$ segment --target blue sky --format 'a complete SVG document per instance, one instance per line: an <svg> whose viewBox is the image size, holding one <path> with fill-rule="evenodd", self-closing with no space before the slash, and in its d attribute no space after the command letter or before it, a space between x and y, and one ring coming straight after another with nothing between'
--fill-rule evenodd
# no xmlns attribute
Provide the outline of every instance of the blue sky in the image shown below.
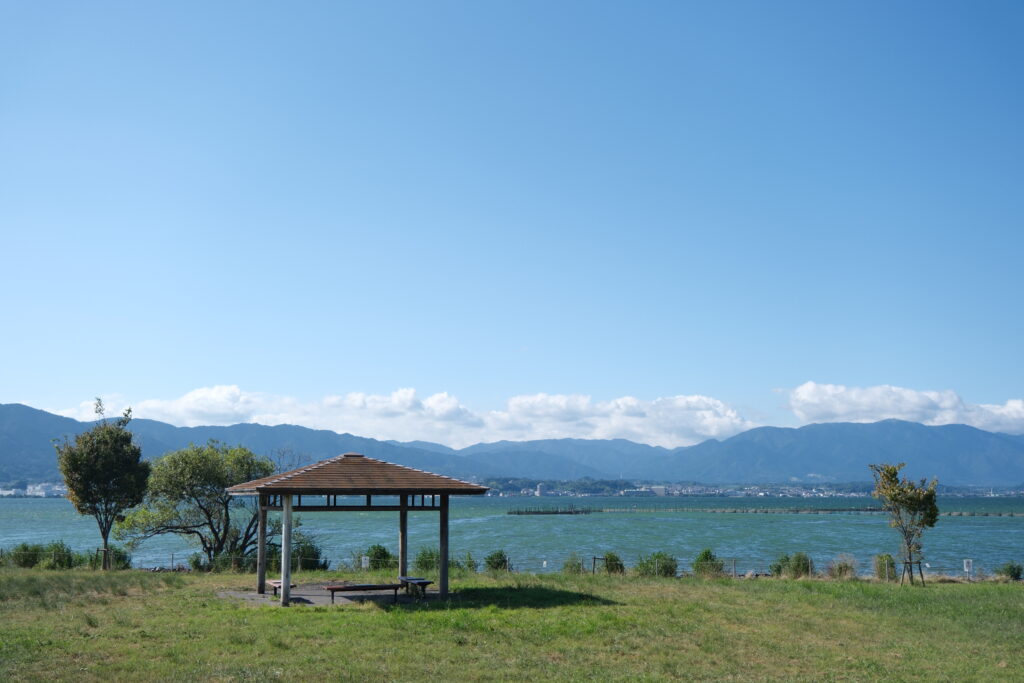
<svg viewBox="0 0 1024 683"><path fill-rule="evenodd" d="M753 425L893 417L1024 432L1024 318L1021 314L1024 188L1024 9L1018 2L713 2L147 3L0 2L0 284L4 332L0 337L0 400L85 416L92 396L179 424L240 421L293 422L388 438L429 438L451 443L548 436L620 436L669 445L725 436Z"/></svg>

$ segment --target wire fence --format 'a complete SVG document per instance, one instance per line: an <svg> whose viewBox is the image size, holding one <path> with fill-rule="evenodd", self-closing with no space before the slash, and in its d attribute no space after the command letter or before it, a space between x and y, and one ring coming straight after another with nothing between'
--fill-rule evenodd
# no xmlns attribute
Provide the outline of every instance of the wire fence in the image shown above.
<svg viewBox="0 0 1024 683"><path fill-rule="evenodd" d="M256 558L254 554L215 557L212 563L199 553L169 553L165 561L132 564L130 556L118 549L110 564L116 568L132 568L153 571L215 571L256 572ZM523 555L505 555L504 571L527 574L562 573L618 573L609 569L608 556L571 553L560 559ZM104 551L101 547L92 552L48 550L14 551L0 548L0 566L49 569L102 568ZM393 556L376 565L368 555L354 553L346 558L325 558L318 555L292 555L291 561L292 572L315 571L358 572L398 568L397 558ZM978 562L969 562L967 568L962 565L942 565L923 562L914 569L928 579L944 578L968 580L984 579L996 571ZM763 558L717 557L722 569L717 575L739 579L773 576L773 562L765 562ZM852 563L849 575L899 581L903 563L895 560L880 570L876 566L864 567ZM486 559L476 560L467 555L449 558L449 569L454 573L471 573L488 570ZM691 563L666 555L675 562L674 576L685 576L703 573ZM272 574L280 571L280 555L271 552L267 558L267 571ZM836 560L816 568L818 574L829 576ZM624 572L636 572L638 563L622 562L621 567ZM436 566L428 566L417 569L436 572ZM417 568L414 558L410 558L410 568Z"/></svg>

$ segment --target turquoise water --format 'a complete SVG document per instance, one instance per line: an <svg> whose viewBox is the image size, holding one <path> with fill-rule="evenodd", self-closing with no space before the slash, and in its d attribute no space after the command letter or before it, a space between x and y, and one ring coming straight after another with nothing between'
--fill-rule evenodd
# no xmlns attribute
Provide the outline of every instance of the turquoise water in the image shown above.
<svg viewBox="0 0 1024 683"><path fill-rule="evenodd" d="M703 547L711 547L720 557L735 558L738 571L763 570L780 554L807 551L820 568L842 552L856 557L863 572L870 569L872 556L882 551L896 554L900 541L884 515L869 513L721 513L673 510L682 507L706 509L764 508L820 510L877 506L871 498L792 499L784 498L606 498L560 499L467 497L452 499L450 533L451 552L459 558L469 551L479 560L494 549L505 549L518 571L557 571L571 551L577 553L590 566L590 557L614 550L631 566L640 555L661 549L678 557L685 568ZM934 571L961 572L963 558L973 558L975 567L989 572L1009 560L1024 561L1024 516L941 516L936 527L925 532L924 540L925 559ZM40 542L62 539L77 551L92 550L100 544L94 519L77 515L65 499L0 499L0 547L8 548L23 541ZM374 542L397 549L397 512L353 512L349 513L301 513L302 530L315 536L333 564L347 561ZM134 564L141 567L166 566L182 561L196 549L177 537L160 537L145 542L134 552ZM1024 498L957 498L940 500L940 509L979 513L1024 513ZM438 545L437 512L412 512L409 525L411 551ZM584 515L507 515L508 509L528 507L564 507L571 503L581 507L627 509L635 512L607 512Z"/></svg>

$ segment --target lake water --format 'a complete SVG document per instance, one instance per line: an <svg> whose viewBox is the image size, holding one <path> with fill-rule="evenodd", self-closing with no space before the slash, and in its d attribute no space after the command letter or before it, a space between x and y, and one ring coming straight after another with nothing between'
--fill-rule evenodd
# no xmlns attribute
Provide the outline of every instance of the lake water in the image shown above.
<svg viewBox="0 0 1024 683"><path fill-rule="evenodd" d="M752 508L820 510L878 506L872 498L789 499L769 498L532 498L452 497L450 517L450 544L453 556L461 557L470 551L478 561L495 549L505 549L517 571L558 571L570 552L576 552L590 567L590 557L614 550L630 566L642 555L661 549L678 557L683 568L706 546L722 558L735 558L738 571L763 570L781 553L808 552L819 568L843 552L857 558L861 572L870 571L872 556L883 551L897 555L899 539L883 514L850 512L815 513L729 513L675 510L680 507L710 509ZM937 526L924 532L925 559L935 572L960 573L964 558L973 558L975 567L989 572L1008 561L1024 562L1024 498L951 498L940 500L940 510L972 512L979 516L940 516ZM46 542L61 539L77 551L94 550L100 542L94 518L79 516L67 500L0 498L0 547L9 548L21 542ZM314 536L333 564L351 561L353 556L376 542L397 551L398 512L353 512L345 513L300 513L303 531ZM182 562L197 549L178 537L166 536L145 541L132 555L137 567L170 566ZM409 516L410 552L438 545L437 512L412 512ZM564 507L569 505L624 510L583 515L508 515L508 509L531 507ZM1021 516L990 516L999 513L1014 513Z"/></svg>

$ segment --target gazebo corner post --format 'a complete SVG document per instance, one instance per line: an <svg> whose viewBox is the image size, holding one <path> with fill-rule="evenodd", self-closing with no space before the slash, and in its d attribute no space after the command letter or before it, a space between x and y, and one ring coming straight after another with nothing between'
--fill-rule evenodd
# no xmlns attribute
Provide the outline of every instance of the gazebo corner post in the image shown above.
<svg viewBox="0 0 1024 683"><path fill-rule="evenodd" d="M407 529L408 521L408 496L403 493L400 497L399 528L399 576L408 576L408 533Z"/></svg>
<svg viewBox="0 0 1024 683"><path fill-rule="evenodd" d="M449 542L449 496L442 493L439 511L440 520L439 579L439 591L441 600L446 600L448 596Z"/></svg>
<svg viewBox="0 0 1024 683"><path fill-rule="evenodd" d="M285 607L289 605L290 598L291 576L292 498L292 494L283 494L282 499L282 519L281 542L281 606Z"/></svg>
<svg viewBox="0 0 1024 683"><path fill-rule="evenodd" d="M262 595L265 594L266 582L266 565L267 567L266 546L267 516L267 499L265 494L258 494L258 522L257 545L257 593Z"/></svg>

